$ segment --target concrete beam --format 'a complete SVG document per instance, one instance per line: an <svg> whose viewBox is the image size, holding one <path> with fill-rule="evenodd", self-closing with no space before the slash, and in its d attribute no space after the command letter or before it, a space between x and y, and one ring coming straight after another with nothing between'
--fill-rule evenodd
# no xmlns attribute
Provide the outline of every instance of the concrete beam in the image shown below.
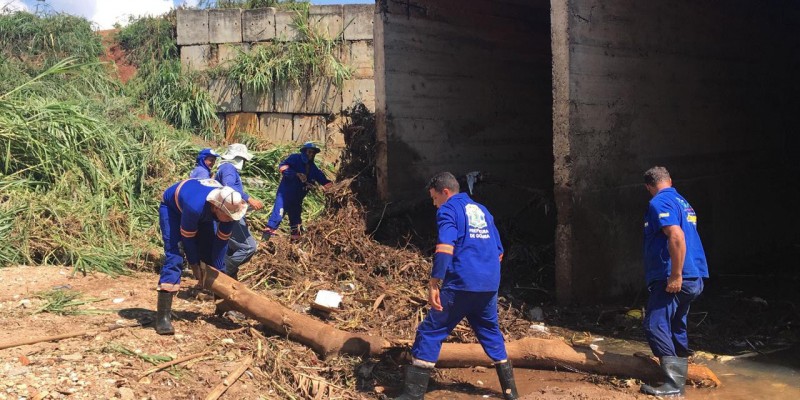
<svg viewBox="0 0 800 400"><path fill-rule="evenodd" d="M372 41L366 40L361 40L357 41L349 42L349 52L346 63L354 68L353 78L373 78L374 74L374 49Z"/></svg>
<svg viewBox="0 0 800 400"><path fill-rule="evenodd" d="M375 5L351 4L347 4L343 6L344 18L344 40L368 40L373 39L373 31L375 16Z"/></svg>
<svg viewBox="0 0 800 400"><path fill-rule="evenodd" d="M246 53L249 49L249 44L245 43L239 43L235 44L230 43L226 44L219 44L217 48L216 65L224 65L231 62L237 58L240 53L244 52Z"/></svg>
<svg viewBox="0 0 800 400"><path fill-rule="evenodd" d="M313 141L317 143L322 143L324 140L326 131L325 118L321 116L295 115L293 122L293 134L292 138L294 142L301 143L308 141Z"/></svg>
<svg viewBox="0 0 800 400"><path fill-rule="evenodd" d="M279 11L275 13L275 22L276 32L275 39L282 41L291 41L299 39L299 33L295 26L293 21L297 14L295 11Z"/></svg>
<svg viewBox="0 0 800 400"><path fill-rule="evenodd" d="M241 88L238 82L228 79L222 78L220 79L212 79L209 84L209 92L218 112L240 112L242 109L242 105Z"/></svg>
<svg viewBox="0 0 800 400"><path fill-rule="evenodd" d="M253 92L252 90L243 88L242 95L242 110L246 112L271 112L275 111L274 98L274 94L272 91L260 92Z"/></svg>
<svg viewBox="0 0 800 400"><path fill-rule="evenodd" d="M277 10L271 7L265 8L246 10L243 11L242 16L243 42L260 42L274 39L276 35L276 26L275 15Z"/></svg>
<svg viewBox="0 0 800 400"><path fill-rule="evenodd" d="M258 129L258 118L256 113L232 113L230 114L226 114L225 128L226 128L225 138L228 143L238 141L240 134L244 134L252 136L256 134Z"/></svg>
<svg viewBox="0 0 800 400"><path fill-rule="evenodd" d="M342 107L345 109L351 107L361 101L370 111L375 111L375 81L372 79L355 79L345 81L342 90Z"/></svg>
<svg viewBox="0 0 800 400"><path fill-rule="evenodd" d="M290 143L293 139L293 115L289 114L265 113L258 116L259 124L258 130L259 134L259 137L271 143Z"/></svg>
<svg viewBox="0 0 800 400"><path fill-rule="evenodd" d="M210 43L238 43L242 42L242 13L241 9L215 9L209 11L209 39Z"/></svg>
<svg viewBox="0 0 800 400"><path fill-rule="evenodd" d="M335 38L343 33L343 9L342 5L321 5L317 6L311 6L309 12L309 22L323 37L331 39Z"/></svg>
<svg viewBox="0 0 800 400"><path fill-rule="evenodd" d="M208 10L177 9L177 43L179 46L200 44L209 44L209 19Z"/></svg>
<svg viewBox="0 0 800 400"><path fill-rule="evenodd" d="M196 45L192 46L183 46L180 48L181 62L183 68L190 71L204 71L208 68L211 61L212 61L211 46L209 45Z"/></svg>

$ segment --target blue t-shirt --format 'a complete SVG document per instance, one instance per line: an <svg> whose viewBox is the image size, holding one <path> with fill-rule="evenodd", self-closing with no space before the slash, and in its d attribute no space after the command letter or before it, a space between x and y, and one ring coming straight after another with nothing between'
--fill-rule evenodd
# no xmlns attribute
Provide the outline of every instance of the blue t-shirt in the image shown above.
<svg viewBox="0 0 800 400"><path fill-rule="evenodd" d="M697 217L692 207L675 189L670 187L661 190L650 200L644 223L644 255L645 277L648 284L660 280L666 280L671 272L671 262L666 235L662 232L662 228L669 226L677 225L683 230L686 244L686 254L682 274L683 278L705 278L709 277L707 262L703 247L697 231Z"/></svg>
<svg viewBox="0 0 800 400"><path fill-rule="evenodd" d="M503 253L503 248L492 216L484 206L475 202L465 193L458 193L449 198L437 211L438 238L431 277L444 280L441 288L475 292L498 291L500 280L500 265Z"/></svg>
<svg viewBox="0 0 800 400"><path fill-rule="evenodd" d="M243 200L248 201L250 196L244 191L242 181L239 172L233 164L229 163L223 162L219 167L215 176L215 179L224 186L229 186L239 192Z"/></svg>

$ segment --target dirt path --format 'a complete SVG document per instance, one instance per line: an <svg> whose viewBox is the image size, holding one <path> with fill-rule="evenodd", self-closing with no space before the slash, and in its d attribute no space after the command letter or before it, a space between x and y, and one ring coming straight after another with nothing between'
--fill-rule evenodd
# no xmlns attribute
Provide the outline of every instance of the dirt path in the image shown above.
<svg viewBox="0 0 800 400"><path fill-rule="evenodd" d="M174 311L177 316L175 336L159 336L149 327L123 328L90 336L0 350L0 399L111 399L186 399L203 398L235 368L240 360L254 352L250 321L241 325L213 315L214 302L202 302L182 295L175 300ZM112 278L102 275L72 277L69 270L57 267L16 267L0 269L0 322L0 343L103 327L109 324L142 322L152 318L156 298L154 274L136 273L131 276ZM636 393L637 384L632 381L608 380L569 372L522 370L516 372L520 394L529 399L638 399L647 397ZM461 399L500 398L496 375L492 369L440 369L426 399ZM35 294L55 290L79 291L84 299L102 299L78 308L84 310L93 308L112 311L97 314L62 316L46 312L34 313L46 303ZM266 386L271 377L258 363L227 390L222 399L281 399L290 397L282 393L271 392ZM168 356L174 358L210 350L209 356L194 360L168 372L158 372L143 378L141 373L154 365L145 361L150 356ZM381 399L380 391L392 396L397 394L399 382L372 376L369 389L352 393L344 398ZM297 344L276 337L282 352L310 352ZM317 360L317 365L301 366L297 368L324 369L325 363ZM187 286L195 282L187 278Z"/></svg>

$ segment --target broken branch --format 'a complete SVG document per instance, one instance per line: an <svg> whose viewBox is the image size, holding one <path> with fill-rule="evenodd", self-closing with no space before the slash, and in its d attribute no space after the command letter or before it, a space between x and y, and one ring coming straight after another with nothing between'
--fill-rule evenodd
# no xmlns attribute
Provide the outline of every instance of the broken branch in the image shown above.
<svg viewBox="0 0 800 400"><path fill-rule="evenodd" d="M249 368L253 361L253 357L249 356L239 364L239 366L209 393L205 400L215 400L219 398L232 384L236 382L241 375Z"/></svg>

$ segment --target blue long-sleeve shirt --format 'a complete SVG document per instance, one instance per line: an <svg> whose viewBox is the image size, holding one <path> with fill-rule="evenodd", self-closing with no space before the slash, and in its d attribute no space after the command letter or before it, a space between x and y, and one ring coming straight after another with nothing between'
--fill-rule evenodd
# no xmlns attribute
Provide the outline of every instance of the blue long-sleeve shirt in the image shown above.
<svg viewBox="0 0 800 400"><path fill-rule="evenodd" d="M211 206L206 200L209 193L219 187L215 182L212 186L208 180L189 179L177 183L168 188L163 194L162 201L169 209L171 213L176 212L180 214L180 232L186 258L190 264L199 264L200 258L197 236L200 223L215 221ZM227 246L233 226L233 222L219 222L212 243L211 257L215 268L223 269Z"/></svg>
<svg viewBox="0 0 800 400"><path fill-rule="evenodd" d="M475 292L497 291L500 283L500 264L503 253L501 241L492 216L484 206L475 202L465 193L459 193L450 197L437 211L438 238L431 277L444 280L441 288Z"/></svg>
<svg viewBox="0 0 800 400"><path fill-rule="evenodd" d="M211 149L203 149L198 155L196 161L196 166L191 172L189 176L190 179L211 179L211 170L205 163L205 159L210 156L217 156Z"/></svg>
<svg viewBox="0 0 800 400"><path fill-rule="evenodd" d="M240 175L235 166L230 163L222 163L219 167L215 175L215 179L223 185L231 187L241 194L243 200L247 201L250 197L244 190Z"/></svg>
<svg viewBox="0 0 800 400"><path fill-rule="evenodd" d="M305 174L307 178L307 182L311 184L316 183L323 185L327 185L331 183L320 169L303 153L296 153L291 155L279 164L279 170L282 174L282 178L279 186L279 190L289 191L301 197L305 196L306 188L306 183L304 183L297 178L297 173Z"/></svg>

